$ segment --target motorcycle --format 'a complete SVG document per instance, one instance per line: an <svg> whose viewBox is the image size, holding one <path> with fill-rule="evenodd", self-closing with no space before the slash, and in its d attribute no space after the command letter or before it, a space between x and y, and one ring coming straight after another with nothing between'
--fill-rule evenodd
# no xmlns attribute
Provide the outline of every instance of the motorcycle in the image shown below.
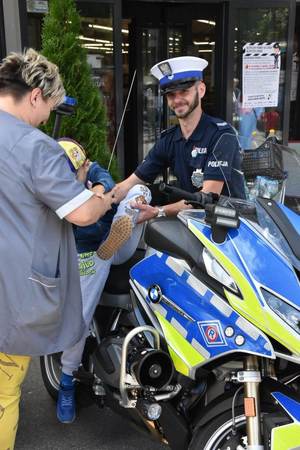
<svg viewBox="0 0 300 450"><path fill-rule="evenodd" d="M164 184L162 190L187 200L195 209L181 211L176 218L164 217L152 220L147 224L144 239L147 246L146 253L139 249L132 259L121 266L113 266L95 314L79 371L74 374L78 384L78 403L106 405L125 416L136 425L175 450L283 450L300 449L300 244L300 216L274 198L257 198L251 201L229 198L200 192L192 194ZM41 357L41 370L45 386L51 396L56 400L61 370L60 353ZM277 197L283 198L287 180L283 176Z"/></svg>

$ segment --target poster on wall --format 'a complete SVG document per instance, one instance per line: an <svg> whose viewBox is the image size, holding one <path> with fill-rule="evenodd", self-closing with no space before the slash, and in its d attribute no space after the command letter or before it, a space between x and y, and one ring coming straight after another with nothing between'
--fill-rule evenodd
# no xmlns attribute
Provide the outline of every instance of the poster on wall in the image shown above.
<svg viewBox="0 0 300 450"><path fill-rule="evenodd" d="M268 107L274 107L278 106L279 83L281 59L281 50L278 41L271 43L246 43L243 47L243 59L242 64L243 84L243 97L242 106L245 108Z"/></svg>
<svg viewBox="0 0 300 450"><path fill-rule="evenodd" d="M27 3L27 12L32 13L48 13L48 1L46 0L27 0L26 5Z"/></svg>

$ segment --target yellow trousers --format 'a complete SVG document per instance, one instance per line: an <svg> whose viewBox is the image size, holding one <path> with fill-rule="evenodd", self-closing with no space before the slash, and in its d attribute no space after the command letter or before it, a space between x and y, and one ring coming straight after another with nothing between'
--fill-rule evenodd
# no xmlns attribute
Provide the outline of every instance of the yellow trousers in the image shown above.
<svg viewBox="0 0 300 450"><path fill-rule="evenodd" d="M19 413L19 404L21 393L21 385L26 375L31 358L27 356L8 355L0 352L0 450L13 450L18 425Z"/></svg>

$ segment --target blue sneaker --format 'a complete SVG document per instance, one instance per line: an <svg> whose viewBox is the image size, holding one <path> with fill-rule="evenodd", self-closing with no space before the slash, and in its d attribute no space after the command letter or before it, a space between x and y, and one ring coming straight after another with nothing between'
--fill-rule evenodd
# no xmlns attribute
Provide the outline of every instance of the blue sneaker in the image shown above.
<svg viewBox="0 0 300 450"><path fill-rule="evenodd" d="M61 379L60 386L58 394L57 409L57 416L58 420L62 423L71 423L75 420L76 416L75 407L75 384L72 376L67 375L63 373Z"/></svg>

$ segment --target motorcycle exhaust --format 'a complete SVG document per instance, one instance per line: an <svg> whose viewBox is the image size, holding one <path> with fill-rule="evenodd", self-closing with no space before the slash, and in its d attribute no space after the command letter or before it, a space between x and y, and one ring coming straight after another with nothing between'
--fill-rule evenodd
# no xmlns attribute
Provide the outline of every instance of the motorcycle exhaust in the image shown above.
<svg viewBox="0 0 300 450"><path fill-rule="evenodd" d="M130 372L133 373L140 385L145 388L150 387L157 389L162 389L168 385L173 377L174 369L173 363L169 355L161 350L153 349L145 349L134 355L133 360L130 365Z"/></svg>

